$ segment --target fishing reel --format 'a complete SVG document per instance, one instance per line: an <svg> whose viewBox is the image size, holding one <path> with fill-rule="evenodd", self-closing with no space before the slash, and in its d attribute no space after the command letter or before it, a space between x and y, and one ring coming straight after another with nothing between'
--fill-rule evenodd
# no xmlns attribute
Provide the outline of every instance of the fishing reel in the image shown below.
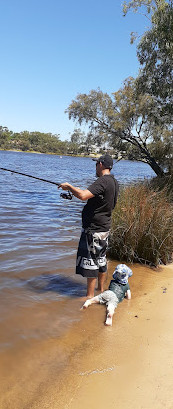
<svg viewBox="0 0 173 409"><path fill-rule="evenodd" d="M60 197L62 197L63 199L72 200L73 196L71 192L69 191L66 193L62 193L61 192Z"/></svg>

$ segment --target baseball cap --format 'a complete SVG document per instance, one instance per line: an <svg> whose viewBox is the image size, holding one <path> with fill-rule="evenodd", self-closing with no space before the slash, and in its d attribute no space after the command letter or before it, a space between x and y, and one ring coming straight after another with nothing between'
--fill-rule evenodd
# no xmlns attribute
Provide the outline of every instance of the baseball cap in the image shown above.
<svg viewBox="0 0 173 409"><path fill-rule="evenodd" d="M103 155L98 158L94 158L91 160L98 162L96 163L100 163L101 162L104 166L104 167L108 169L112 169L113 165L113 161L112 157L108 154L104 154L106 155Z"/></svg>
<svg viewBox="0 0 173 409"><path fill-rule="evenodd" d="M118 282L122 284L127 284L128 280L128 278L132 276L132 271L129 267L124 264L118 264L113 274L113 278Z"/></svg>

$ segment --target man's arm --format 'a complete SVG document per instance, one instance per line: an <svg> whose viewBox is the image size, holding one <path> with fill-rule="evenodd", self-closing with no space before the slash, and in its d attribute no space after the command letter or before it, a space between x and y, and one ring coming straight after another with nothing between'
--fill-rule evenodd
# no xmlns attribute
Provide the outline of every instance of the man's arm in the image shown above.
<svg viewBox="0 0 173 409"><path fill-rule="evenodd" d="M79 188L75 187L70 184L66 182L59 185L58 188L62 188L64 190L69 190L74 196L83 201L87 200L94 197L94 195L87 189L83 190Z"/></svg>

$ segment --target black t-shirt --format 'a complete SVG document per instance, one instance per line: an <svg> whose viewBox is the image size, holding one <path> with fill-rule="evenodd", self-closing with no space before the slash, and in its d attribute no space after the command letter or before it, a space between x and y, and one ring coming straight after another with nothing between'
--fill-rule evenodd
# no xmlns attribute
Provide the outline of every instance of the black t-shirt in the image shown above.
<svg viewBox="0 0 173 409"><path fill-rule="evenodd" d="M111 224L111 215L112 211L115 206L117 200L118 190L118 183L115 178L111 175L105 175L99 177L95 182L88 187L88 189L94 196L93 198L89 199L83 209L82 216L82 225L84 229L89 227L91 231L104 232L109 231Z"/></svg>

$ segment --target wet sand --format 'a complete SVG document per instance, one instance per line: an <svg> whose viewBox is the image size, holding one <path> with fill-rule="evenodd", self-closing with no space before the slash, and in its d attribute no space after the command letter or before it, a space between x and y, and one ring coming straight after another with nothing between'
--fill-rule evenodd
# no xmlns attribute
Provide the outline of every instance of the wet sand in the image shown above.
<svg viewBox="0 0 173 409"><path fill-rule="evenodd" d="M173 391L172 387L173 371L173 350L172 346L173 332L173 321L172 317L173 305L173 265L168 265L155 270L135 264L132 269L134 274L129 281L132 293L132 300L124 300L118 307L113 320L113 328L104 327L105 307L100 305L94 305L84 311L79 311L82 302L77 298L66 302L66 308L75 309L77 321L62 336L42 340L27 340L24 347L18 343L14 350L3 352L1 359L2 376L1 381L0 408L5 409L47 409L77 409L94 408L121 409L129 408L138 409L151 409L172 408L173 404ZM108 284L112 271L118 262L109 261ZM61 326L63 323L63 317L61 317Z"/></svg>

